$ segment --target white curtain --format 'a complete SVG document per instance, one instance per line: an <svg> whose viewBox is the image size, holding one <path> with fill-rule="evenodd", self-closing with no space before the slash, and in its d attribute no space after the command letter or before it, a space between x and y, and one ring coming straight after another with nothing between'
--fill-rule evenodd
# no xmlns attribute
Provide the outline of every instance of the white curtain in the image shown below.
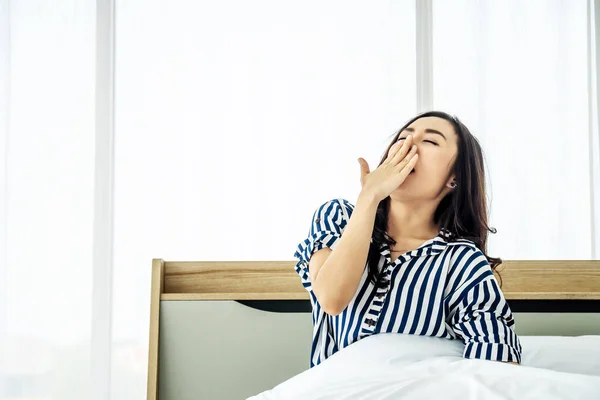
<svg viewBox="0 0 600 400"><path fill-rule="evenodd" d="M592 209L590 192L591 168L588 95L587 0L498 1L434 0L433 5L434 81L433 106L458 114L480 141L485 152L491 210L490 223L499 231L490 237L490 254L508 259L591 259L593 246L591 233Z"/></svg>
<svg viewBox="0 0 600 400"><path fill-rule="evenodd" d="M355 200L360 190L358 157L364 157L374 168L393 133L416 112L416 1L267 1L116 0L114 216L112 301L105 303L112 319L110 380L105 382L111 400L145 399L151 259L184 260L291 260L295 244L305 236L312 213L317 205L336 196ZM93 397L92 366L101 365L92 351L93 290L94 160L96 69L96 2L91 0L0 0L0 223L0 399L85 399ZM590 258L590 220L592 215L590 174L586 32L586 1L496 2L433 1L433 106L459 115L480 140L486 154L492 199L491 223L499 232L491 237L491 254L505 258Z"/></svg>
<svg viewBox="0 0 600 400"><path fill-rule="evenodd" d="M200 2L181 0L168 2L143 0L117 3L115 247L114 343L127 343L146 351L148 336L150 261L154 256L172 260L291 260L295 244L306 232L314 207L326 199L341 196L355 198L360 189L358 156L375 163L388 137L405 118L415 112L414 7L412 2L317 1L283 2L277 0Z"/></svg>
<svg viewBox="0 0 600 400"><path fill-rule="evenodd" d="M2 1L2 48L4 91L0 92L7 107L3 109L1 164L6 167L2 190L4 239L0 275L2 294L0 307L2 386L1 399L77 399L90 398L92 254L94 163L95 24L95 2L78 0L44 1L21 1Z"/></svg>

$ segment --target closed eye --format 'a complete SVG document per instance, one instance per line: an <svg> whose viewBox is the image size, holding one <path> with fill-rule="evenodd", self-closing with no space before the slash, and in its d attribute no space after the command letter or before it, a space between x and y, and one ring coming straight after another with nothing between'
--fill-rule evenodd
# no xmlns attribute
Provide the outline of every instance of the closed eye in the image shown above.
<svg viewBox="0 0 600 400"><path fill-rule="evenodd" d="M434 144L436 146L440 146L437 143L429 140L424 140L424 142L428 142ZM407 138L399 138L398 141L400 141L405 139Z"/></svg>

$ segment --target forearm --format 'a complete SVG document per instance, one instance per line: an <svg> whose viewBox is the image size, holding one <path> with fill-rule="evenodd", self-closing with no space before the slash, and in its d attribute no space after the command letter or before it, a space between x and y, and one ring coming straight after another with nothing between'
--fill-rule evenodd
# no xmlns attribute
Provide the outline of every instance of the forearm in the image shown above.
<svg viewBox="0 0 600 400"><path fill-rule="evenodd" d="M319 293L319 301L327 303L330 309L336 314L344 310L354 296L360 282L366 264L378 203L374 196L362 192L359 196L349 221L338 243L318 272L313 282L314 291Z"/></svg>

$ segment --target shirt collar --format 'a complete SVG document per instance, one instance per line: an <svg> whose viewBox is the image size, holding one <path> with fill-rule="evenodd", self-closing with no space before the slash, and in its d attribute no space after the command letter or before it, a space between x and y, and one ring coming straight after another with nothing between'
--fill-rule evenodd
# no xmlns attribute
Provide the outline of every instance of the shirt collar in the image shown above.
<svg viewBox="0 0 600 400"><path fill-rule="evenodd" d="M418 248L403 254L397 259L402 258L405 260L409 258L429 256L441 253L446 247L448 243L447 241L451 234L446 228L442 228L434 238L428 240L420 245ZM380 247L380 253L390 259L391 255L390 248L387 243L383 243Z"/></svg>

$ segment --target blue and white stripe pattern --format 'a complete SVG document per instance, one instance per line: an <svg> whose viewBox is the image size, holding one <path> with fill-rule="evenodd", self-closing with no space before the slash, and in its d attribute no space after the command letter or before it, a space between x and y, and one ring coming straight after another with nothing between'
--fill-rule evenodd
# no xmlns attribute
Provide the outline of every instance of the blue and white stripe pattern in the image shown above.
<svg viewBox="0 0 600 400"><path fill-rule="evenodd" d="M448 242L443 230L434 238L427 241L418 248L392 260L388 244L382 245L378 269L385 277L385 285L377 288L366 279L368 270L366 266L354 297L344 311L336 316L328 315L322 310L312 290L308 267L311 254L325 247L335 249L355 206L344 199L333 199L323 204L315 211L308 237L298 245L294 257L299 260L295 267L305 289L309 292L312 305L313 339L311 352L310 367L317 365L339 350L369 335L380 333L400 333L433 336L451 339L461 339L465 344L463 357L500 361L520 362L522 349L518 337L513 331L514 323L511 311L497 283L487 259L474 243L464 239Z"/></svg>

